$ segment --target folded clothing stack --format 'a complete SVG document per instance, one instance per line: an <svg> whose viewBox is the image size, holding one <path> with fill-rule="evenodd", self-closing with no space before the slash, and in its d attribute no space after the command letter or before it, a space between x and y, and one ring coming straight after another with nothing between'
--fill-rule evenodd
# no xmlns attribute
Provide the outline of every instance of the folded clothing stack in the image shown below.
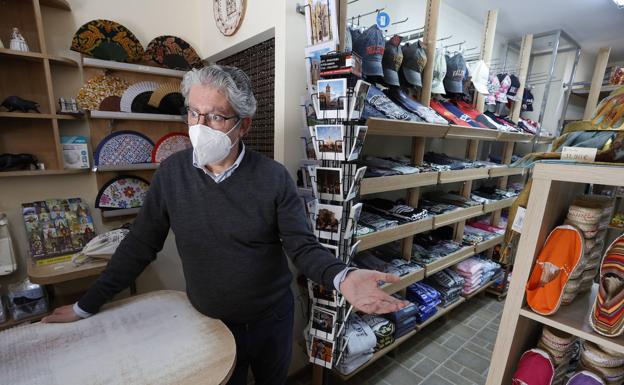
<svg viewBox="0 0 624 385"><path fill-rule="evenodd" d="M489 224L479 221L468 221L466 224L472 227L480 229L488 232L493 233L500 235L504 235L505 231L505 227L496 227L492 226ZM501 222L502 220L504 218L501 218ZM502 224L499 226L503 226Z"/></svg>
<svg viewBox="0 0 624 385"><path fill-rule="evenodd" d="M415 329L417 322L418 306L415 304L410 302L407 306L398 311L384 315L388 319L395 324L395 329L394 338L397 339L411 331ZM397 294L393 294L393 297L403 301L406 299Z"/></svg>
<svg viewBox="0 0 624 385"><path fill-rule="evenodd" d="M498 273L502 272L501 266L497 263L482 255L478 255L472 258L479 259L483 265L482 276L482 285L483 285L493 280Z"/></svg>
<svg viewBox="0 0 624 385"><path fill-rule="evenodd" d="M596 374L604 380L606 385L622 385L624 382L624 355L597 345L587 341L583 341L581 345L581 355L578 370L586 370Z"/></svg>
<svg viewBox="0 0 624 385"><path fill-rule="evenodd" d="M562 383L565 378L571 360L578 350L578 339L574 336L558 330L544 326L542 330L542 334L539 341L538 340L537 348L545 351L550 355L555 371L552 383L554 385Z"/></svg>
<svg viewBox="0 0 624 385"><path fill-rule="evenodd" d="M410 121L423 121L420 117L413 113L396 104L375 86L370 86L366 98L368 103L376 110L387 118L392 119Z"/></svg>
<svg viewBox="0 0 624 385"><path fill-rule="evenodd" d="M344 375L348 375L367 362L372 358L377 341L377 339L373 331L367 323L363 321L361 317L356 313L352 313L346 323L345 328L345 336L346 346L343 355L337 365L337 370Z"/></svg>
<svg viewBox="0 0 624 385"><path fill-rule="evenodd" d="M459 194L441 191L431 191L424 194L425 199L432 202L439 203L444 203L452 205L459 207L471 207L479 205L481 203L469 199Z"/></svg>
<svg viewBox="0 0 624 385"><path fill-rule="evenodd" d="M485 265L482 260L474 257L471 257L455 265L454 268L458 274L462 276L465 280L462 292L465 295L469 295L478 289L482 284L483 273Z"/></svg>
<svg viewBox="0 0 624 385"><path fill-rule="evenodd" d="M489 232L466 224L464 231L463 239L463 243L469 245L475 245L486 241L496 237L499 234Z"/></svg>
<svg viewBox="0 0 624 385"><path fill-rule="evenodd" d="M428 211L425 209L416 209L405 204L405 201L401 200L397 200L396 202L392 202L391 200L379 198L364 200L364 207L367 211L404 222L419 221L417 220L425 219L428 215Z"/></svg>
<svg viewBox="0 0 624 385"><path fill-rule="evenodd" d="M451 269L445 269L427 278L425 282L439 292L440 296L441 306L446 307L456 302L461 296L465 280L461 275Z"/></svg>
<svg viewBox="0 0 624 385"><path fill-rule="evenodd" d="M476 166L474 163L468 160L459 158L452 157L445 154L439 154L432 152L427 152L424 156L424 161L428 162L432 167L437 168L437 166L447 166L442 168L438 171L459 170L469 168L475 168Z"/></svg>
<svg viewBox="0 0 624 385"><path fill-rule="evenodd" d="M406 298L407 300L416 304L418 308L416 319L417 323L423 323L437 312L437 306L441 303L440 298L440 294L432 287L422 282L417 282L407 287L406 292Z"/></svg>
<svg viewBox="0 0 624 385"><path fill-rule="evenodd" d="M572 225L579 229L584 237L584 245L585 249L577 268L571 275L567 285L566 285L562 299L562 305L566 305L571 303L581 291L581 284L585 290L592 285L596 272L596 268L600 261L601 245L597 244L595 238L598 231L598 227L602 214L602 209L598 207L588 207L579 202L579 204L572 204L569 208L565 222L565 224Z"/></svg>
<svg viewBox="0 0 624 385"><path fill-rule="evenodd" d="M367 250L359 254L358 255L355 263L361 267L382 272L401 276L401 271L393 265L375 256L372 252Z"/></svg>
<svg viewBox="0 0 624 385"><path fill-rule="evenodd" d="M429 214L433 215L437 215L457 209L458 207L454 205L443 203L435 202L425 199L421 199L419 202L419 209L426 209Z"/></svg>
<svg viewBox="0 0 624 385"><path fill-rule="evenodd" d="M399 222L395 219L389 219L385 217L378 214L367 211L362 211L358 223L358 228L356 232L357 236L363 235L367 233L361 234L366 230L360 230L360 227L368 228L369 232L380 231L398 226Z"/></svg>
<svg viewBox="0 0 624 385"><path fill-rule="evenodd" d="M366 314L362 316L363 321L367 323L372 330L375 335L377 341L375 346L374 351L380 350L388 346L394 342L394 336L395 326L392 322L387 319L380 316L370 314Z"/></svg>
<svg viewBox="0 0 624 385"><path fill-rule="evenodd" d="M419 173L420 169L405 163L397 159L389 158L380 158L368 155L366 155L357 163L367 167L365 175L367 177L389 176L396 175L405 175Z"/></svg>
<svg viewBox="0 0 624 385"><path fill-rule="evenodd" d="M358 255L362 256L367 253L373 254L377 259L387 263L394 267L397 275L404 276L419 271L423 270L423 267L418 263L411 261L407 261L400 256L401 250L400 243L393 243L380 246L376 248L368 250ZM358 257L359 260L362 257Z"/></svg>
<svg viewBox="0 0 624 385"><path fill-rule="evenodd" d="M434 244L424 245L417 243L419 239L415 237L415 242L412 251L412 261L424 266L457 251L461 249L462 245L456 242L448 240L441 240Z"/></svg>
<svg viewBox="0 0 624 385"><path fill-rule="evenodd" d="M408 95L398 87L393 87L388 90L388 94L391 99L407 110L419 116L420 118L429 123L444 124L448 124L447 120L439 115L431 108L423 105Z"/></svg>

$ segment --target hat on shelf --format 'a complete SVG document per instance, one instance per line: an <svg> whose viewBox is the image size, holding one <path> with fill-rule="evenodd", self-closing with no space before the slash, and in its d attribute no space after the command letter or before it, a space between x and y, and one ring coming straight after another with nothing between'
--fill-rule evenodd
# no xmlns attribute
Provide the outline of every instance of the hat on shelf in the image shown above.
<svg viewBox="0 0 624 385"><path fill-rule="evenodd" d="M182 39L178 37L169 35L163 35L155 38L150 41L146 49L143 57L146 62L171 69L188 71L193 68L199 68L203 65L199 56L192 46Z"/></svg>
<svg viewBox="0 0 624 385"><path fill-rule="evenodd" d="M500 83L497 76L493 74L489 76L488 85L488 95L486 98L486 104L488 105L495 106L496 104L496 95L499 91L500 87Z"/></svg>
<svg viewBox="0 0 624 385"><path fill-rule="evenodd" d="M446 74L444 78L444 87L447 92L456 93L463 93L463 81L466 75L466 65L465 61L463 57L460 53L456 53L453 57L445 55L446 65Z"/></svg>
<svg viewBox="0 0 624 385"><path fill-rule="evenodd" d="M139 208L143 205L150 183L140 177L132 176L119 176L109 181L101 187L97 195L95 202L95 207L104 210L124 209L133 208Z"/></svg>
<svg viewBox="0 0 624 385"><path fill-rule="evenodd" d="M420 41L413 44L408 44L402 47L403 53L403 62L401 68L403 75L409 84L416 87L422 87L422 73L426 64L427 60L426 52Z"/></svg>
<svg viewBox="0 0 624 385"><path fill-rule="evenodd" d="M122 112L149 113L158 113L158 109L149 105L148 102L153 93L160 85L159 83L150 81L141 81L133 84L126 89L121 97L120 108Z"/></svg>
<svg viewBox="0 0 624 385"><path fill-rule="evenodd" d="M179 132L180 133L170 133L160 138L154 147L151 159L153 163L160 163L173 154L188 148L193 147L188 134Z"/></svg>
<svg viewBox="0 0 624 385"><path fill-rule="evenodd" d="M110 60L122 62L132 62L139 61L143 58L144 50L141 44L132 32L122 25L113 21L101 19L95 19L81 26L75 33L72 40L71 50L79 52L85 55L105 60Z"/></svg>
<svg viewBox="0 0 624 385"><path fill-rule="evenodd" d="M440 94L444 94L446 93L443 82L447 72L446 61L443 53L441 49L436 49L435 55L435 59L433 69L433 74L431 90L432 93Z"/></svg>
<svg viewBox="0 0 624 385"><path fill-rule="evenodd" d="M522 355L512 378L512 383L515 384L538 385L551 385L554 375L554 366L548 353L540 349L532 349L527 351Z"/></svg>
<svg viewBox="0 0 624 385"><path fill-rule="evenodd" d="M142 163L150 163L152 152L154 145L151 139L139 132L128 130L114 132L102 139L98 145L94 154L94 162L96 166L107 165L122 165Z"/></svg>
<svg viewBox="0 0 624 385"><path fill-rule="evenodd" d="M386 84L394 86L400 86L398 70L401 66L404 58L400 44L402 39L400 35L395 35L390 39L386 43L382 60L383 70L384 75L383 77Z"/></svg>
<svg viewBox="0 0 624 385"><path fill-rule="evenodd" d="M183 113L184 103L184 98L180 91L180 82L167 82L159 85L157 89L154 90L149 99L148 104L153 107L158 109L160 113L175 115L179 115Z"/></svg>
<svg viewBox="0 0 624 385"><path fill-rule="evenodd" d="M94 110L98 110L101 103L109 96L116 96L121 97L129 85L126 81L114 76L108 75L100 75L88 80L80 89L76 98L78 104L80 109Z"/></svg>
<svg viewBox="0 0 624 385"><path fill-rule="evenodd" d="M498 74L497 77L500 85L496 94L495 93L496 102L505 103L508 101L507 97L507 93L511 85L511 77L507 74Z"/></svg>
<svg viewBox="0 0 624 385"><path fill-rule="evenodd" d="M533 111L533 106L534 98L532 92L527 88L525 88L523 93L522 102L522 111L526 111L528 112Z"/></svg>
<svg viewBox="0 0 624 385"><path fill-rule="evenodd" d="M620 336L624 331L624 235L621 235L613 241L606 251L600 267L600 275L599 288L590 316L590 323L592 327L597 333L610 337Z"/></svg>
<svg viewBox="0 0 624 385"><path fill-rule="evenodd" d="M373 25L363 32L355 39L353 39L353 46L354 50L362 59L362 71L365 76L383 76L382 58L385 50L385 40L382 32L377 25Z"/></svg>
<svg viewBox="0 0 624 385"><path fill-rule="evenodd" d="M584 239L581 232L575 227L567 225L561 225L552 230L539 254L526 286L526 295L528 304L534 312L543 315L550 315L556 313L562 302L566 286L578 267L584 252Z"/></svg>
<svg viewBox="0 0 624 385"><path fill-rule="evenodd" d="M488 88L489 68L482 59L473 64L470 70L471 78L473 84L477 92L485 95L489 94Z"/></svg>
<svg viewBox="0 0 624 385"><path fill-rule="evenodd" d="M508 90L507 93L508 98L514 101L516 101L520 99L517 95L520 85L520 81L519 79L516 75L512 74L510 76L510 85Z"/></svg>

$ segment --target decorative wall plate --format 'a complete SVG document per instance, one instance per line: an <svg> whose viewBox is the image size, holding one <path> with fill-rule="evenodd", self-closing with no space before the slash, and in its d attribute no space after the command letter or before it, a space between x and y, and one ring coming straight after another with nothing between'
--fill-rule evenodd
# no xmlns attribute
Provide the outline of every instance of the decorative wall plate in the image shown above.
<svg viewBox="0 0 624 385"><path fill-rule="evenodd" d="M114 21L99 19L95 19L81 26L74 35L72 40L71 49L86 55L105 60L111 60L123 62L132 62L141 60L143 58L144 50L141 44L132 32L122 25Z"/></svg>
<svg viewBox="0 0 624 385"><path fill-rule="evenodd" d="M213 9L214 17L217 27L222 34L226 36L230 36L236 33L242 22L245 11L245 0L213 0Z"/></svg>
<svg viewBox="0 0 624 385"><path fill-rule="evenodd" d="M126 89L129 87L129 83L115 76L99 75L87 81L80 89L76 98L80 109L98 110L102 101L109 96L116 96L121 97Z"/></svg>
<svg viewBox="0 0 624 385"><path fill-rule="evenodd" d="M124 175L115 178L107 182L99 191L95 201L95 207L104 210L108 210L134 208L138 208L143 205L149 186L149 182L139 177L134 176Z"/></svg>
<svg viewBox="0 0 624 385"><path fill-rule="evenodd" d="M152 152L152 162L159 163L163 161L171 155L175 153L193 147L188 134L179 132L177 133L171 133L164 136L158 140Z"/></svg>
<svg viewBox="0 0 624 385"><path fill-rule="evenodd" d="M152 39L148 45L144 55L144 60L155 65L177 70L183 70L187 71L193 68L200 68L202 65L201 59L195 50L185 41L179 37L167 35L163 35Z"/></svg>
<svg viewBox="0 0 624 385"><path fill-rule="evenodd" d="M147 81L135 83L128 87L123 93L120 104L120 110L123 112L137 112L132 110L134 99L140 95L144 93L151 93L148 95L144 95L138 100L143 101L143 100L146 106L152 92L159 87L159 83ZM139 106L135 105L135 110Z"/></svg>
<svg viewBox="0 0 624 385"><path fill-rule="evenodd" d="M151 160L151 156L154 145L152 141L146 136L139 132L127 130L112 133L104 138L98 145L94 155L94 161L95 165L118 165L142 163L149 163Z"/></svg>

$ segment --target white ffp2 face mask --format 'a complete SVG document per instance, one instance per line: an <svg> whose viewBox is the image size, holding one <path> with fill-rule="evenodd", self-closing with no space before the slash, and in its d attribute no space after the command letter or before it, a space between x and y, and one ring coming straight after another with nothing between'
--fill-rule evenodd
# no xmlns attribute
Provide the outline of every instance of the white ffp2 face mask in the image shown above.
<svg viewBox="0 0 624 385"><path fill-rule="evenodd" d="M228 134L238 127L241 121L240 119L227 133L217 130L202 124L197 124L189 127L189 135L193 148L195 158L199 163L202 166L218 163L227 157L233 146L237 144L238 139L233 144Z"/></svg>

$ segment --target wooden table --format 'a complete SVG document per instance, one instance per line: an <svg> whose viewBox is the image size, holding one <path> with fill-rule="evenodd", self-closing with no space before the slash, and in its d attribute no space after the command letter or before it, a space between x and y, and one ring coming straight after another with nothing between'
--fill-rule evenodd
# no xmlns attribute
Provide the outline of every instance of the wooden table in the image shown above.
<svg viewBox="0 0 624 385"><path fill-rule="evenodd" d="M196 311L190 304L184 292L174 291L157 291L108 304L94 317L67 324L46 324L38 323L17 327L0 332L0 377L2 383L17 385L81 385L98 384L116 385L126 384L175 385L225 384L233 371L236 355L234 338L227 327L220 321L208 318Z"/></svg>

